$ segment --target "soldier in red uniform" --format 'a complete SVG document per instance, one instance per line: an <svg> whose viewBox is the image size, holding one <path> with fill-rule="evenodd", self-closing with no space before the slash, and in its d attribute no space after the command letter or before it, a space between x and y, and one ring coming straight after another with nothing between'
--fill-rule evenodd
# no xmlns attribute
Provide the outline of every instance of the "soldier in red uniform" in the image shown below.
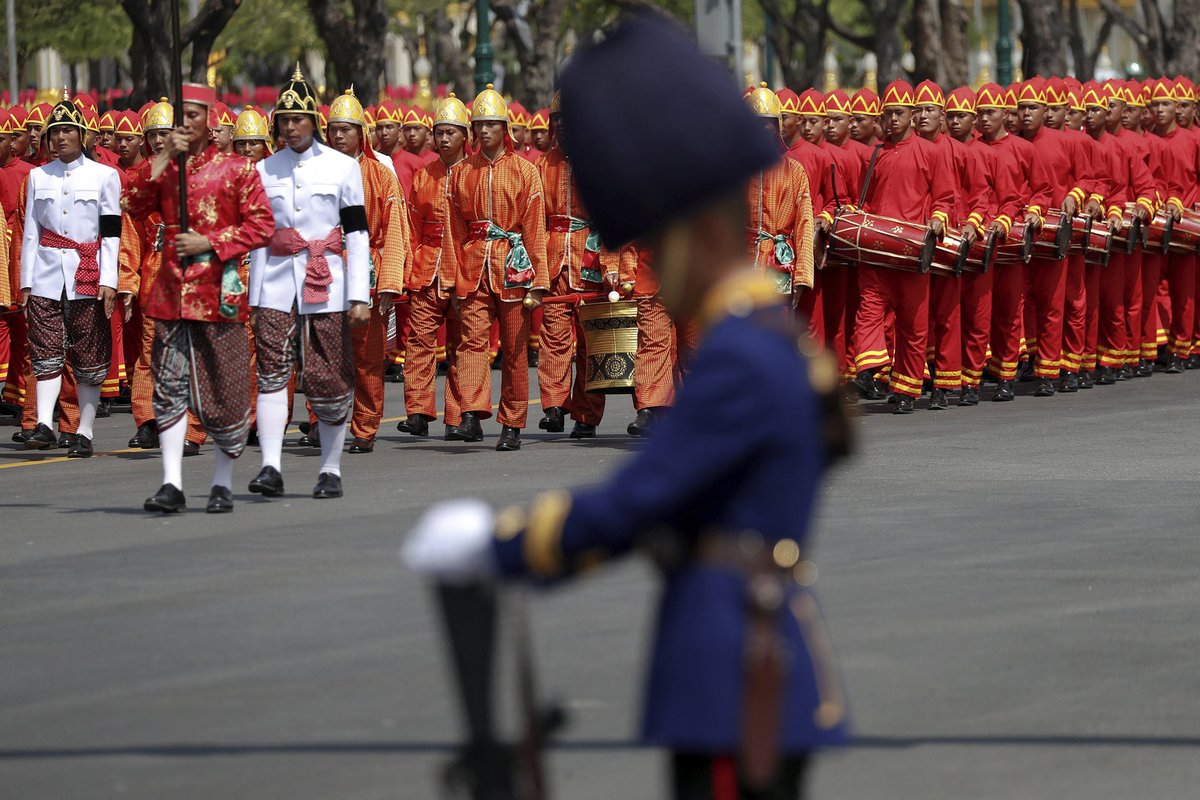
<svg viewBox="0 0 1200 800"><path fill-rule="evenodd" d="M216 465L207 511L230 512L233 462L243 451L249 430L250 398L249 346L245 324L249 315L246 288L237 274L241 258L251 250L267 245L274 231L274 217L253 163L241 156L221 154L208 142L208 110L216 101L214 90L204 85L184 84L183 125L173 130L149 169L135 172L123 202L129 214L142 220L158 211L165 224L163 260L143 313L156 321L153 352L154 406L163 459L164 485L143 504L147 511L178 512L187 507L182 488L182 459L188 409L194 412L216 443ZM186 153L189 231L179 229L178 184L181 172L175 158Z"/></svg>
<svg viewBox="0 0 1200 800"><path fill-rule="evenodd" d="M873 147L881 141L879 121L882 110L879 103L879 99L875 92L866 88L862 88L851 97L850 108L852 119L850 130L850 136L856 141L866 146Z"/></svg>
<svg viewBox="0 0 1200 800"><path fill-rule="evenodd" d="M929 274L911 273L860 264L859 275L860 303L855 326L855 351L859 375L854 381L866 396L873 390L875 369L892 364L890 387L897 399L895 414L911 414L922 391L929 323ZM904 81L895 81L884 91L884 126L889 138L882 146L866 191L865 211L909 222L928 225L935 235L942 236L955 210L954 167L948 153L916 135L913 125L915 101L913 88ZM896 343L894 360L888 353L884 332L884 314L890 308L896 315Z"/></svg>

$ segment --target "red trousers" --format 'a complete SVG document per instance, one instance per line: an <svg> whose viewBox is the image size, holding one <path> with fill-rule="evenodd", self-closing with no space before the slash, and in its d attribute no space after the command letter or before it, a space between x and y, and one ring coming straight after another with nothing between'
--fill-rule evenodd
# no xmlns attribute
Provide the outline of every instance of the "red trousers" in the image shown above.
<svg viewBox="0 0 1200 800"><path fill-rule="evenodd" d="M1132 253L1124 256L1125 261L1123 279L1123 302L1125 321L1125 334L1124 363L1130 366L1137 366L1141 355L1142 327L1142 289L1143 251L1139 248Z"/></svg>
<svg viewBox="0 0 1200 800"><path fill-rule="evenodd" d="M1141 311L1142 322L1141 337L1141 358L1153 361L1157 356L1157 351L1161 326L1158 302L1158 292L1162 270L1164 269L1165 256L1157 253L1143 252L1141 279L1142 298Z"/></svg>
<svg viewBox="0 0 1200 800"><path fill-rule="evenodd" d="M1088 293L1088 270L1081 253L1069 255L1066 260L1062 330L1062 343L1060 352L1057 358L1061 370L1077 373L1082 369L1082 363L1087 350L1088 318L1088 308L1090 301Z"/></svg>
<svg viewBox="0 0 1200 800"><path fill-rule="evenodd" d="M542 408L563 407L575 421L591 425L599 425L605 408L605 395L585 391L587 364L586 343L576 305L568 303L552 303L544 306L538 376ZM551 281L550 296L561 296L573 294L565 268Z"/></svg>
<svg viewBox="0 0 1200 800"><path fill-rule="evenodd" d="M933 367L933 383L935 388L946 390L957 390L963 386L961 277L934 275L930 279L930 317L927 356Z"/></svg>
<svg viewBox="0 0 1200 800"><path fill-rule="evenodd" d="M457 425L461 423L460 393L457 382L458 370L454 367L458 348L459 322L453 312L449 297L440 297L436 283L417 291L410 291L409 314L410 328L407 347L404 390L406 413L410 415L419 414L433 419L437 417L435 389L439 332L445 331L445 357L451 364L445 387L443 422L447 425Z"/></svg>
<svg viewBox="0 0 1200 800"><path fill-rule="evenodd" d="M1085 368L1092 369L1096 367L1121 368L1128 362L1128 346L1125 303L1126 273L1129 267L1129 257L1123 253L1112 253L1106 266L1088 265L1089 279L1089 328L1088 347L1085 356ZM1096 300L1092 302L1093 290Z"/></svg>
<svg viewBox="0 0 1200 800"><path fill-rule="evenodd" d="M155 320L143 316L140 337L141 349L132 371L131 382L131 409L136 428L155 419L153 408L153 378L151 372L152 350L155 333Z"/></svg>
<svg viewBox="0 0 1200 800"><path fill-rule="evenodd" d="M895 354L891 361L890 389L894 392L918 398L921 394L926 365L926 349L929 336L930 275L861 265L859 271L860 304L856 318L855 345L857 372L889 364L884 319L888 309L895 312Z"/></svg>
<svg viewBox="0 0 1200 800"><path fill-rule="evenodd" d="M808 334L815 342L826 342L826 326L824 316L824 287L825 279L824 270L814 276L814 288L805 290L801 298L797 311L806 321L806 329Z"/></svg>
<svg viewBox="0 0 1200 800"><path fill-rule="evenodd" d="M122 305L117 303L109 320L111 335L111 349L110 368L102 384L101 399L113 399L119 396L121 383L127 380L126 367L124 356L124 343L123 336L124 330Z"/></svg>
<svg viewBox="0 0 1200 800"><path fill-rule="evenodd" d="M5 402L20 404L24 402L27 386L32 387L32 383L26 383L26 375L30 368L27 337L27 323L23 313L18 312L0 315L0 327L4 328L8 344L7 373L4 383L2 397Z"/></svg>
<svg viewBox="0 0 1200 800"><path fill-rule="evenodd" d="M1068 259L1051 260L1034 258L1026 268L1029 291L1026 297L1026 304L1032 303L1032 331L1027 329L1025 333L1027 339L1036 338L1036 359L1034 373L1039 378L1057 378L1062 370L1061 360L1063 351L1063 328L1068 266ZM1027 312L1025 320L1030 320Z"/></svg>
<svg viewBox="0 0 1200 800"><path fill-rule="evenodd" d="M541 348L541 339L544 320L544 307L540 306L531 311L530 326L529 349L538 352ZM551 294L556 294L552 290Z"/></svg>
<svg viewBox="0 0 1200 800"><path fill-rule="evenodd" d="M384 375L386 367L387 343L387 317L381 313L377 303L372 309L367 324L351 330L355 372L353 410L350 425L351 437L374 441L384 414Z"/></svg>
<svg viewBox="0 0 1200 800"><path fill-rule="evenodd" d="M674 339L675 375L677 381L681 381L686 374L699 343L700 335L700 328L698 324L692 321L682 320L675 320L674 329L675 335Z"/></svg>
<svg viewBox="0 0 1200 800"><path fill-rule="evenodd" d="M992 267L992 288L991 359L988 367L1001 380L1014 380L1020 360L1024 327L1023 306L1025 286L1025 266L1020 264L997 264Z"/></svg>
<svg viewBox="0 0 1200 800"><path fill-rule="evenodd" d="M503 426L526 428L528 404L528 350L529 314L520 302L504 302L482 285L460 301L461 339L451 373L455 374L461 394L463 411L475 412L482 418L491 417L490 333L493 322L498 323L500 345L504 353L501 381L501 396L497 419Z"/></svg>
<svg viewBox="0 0 1200 800"><path fill-rule="evenodd" d="M847 298L848 268L840 264L831 264L821 271L819 279L822 285L821 299L824 328L824 338L817 341L838 359L839 374L844 374L848 368L847 323Z"/></svg>
<svg viewBox="0 0 1200 800"><path fill-rule="evenodd" d="M403 366L406 362L406 344L410 329L410 308L408 304L399 303L394 305L396 320L396 334L394 346L389 351L386 357L388 363Z"/></svg>
<svg viewBox="0 0 1200 800"><path fill-rule="evenodd" d="M993 270L985 273L964 272L960 277L960 303L963 386L978 388L982 381L983 370L986 364L992 319Z"/></svg>
<svg viewBox="0 0 1200 800"><path fill-rule="evenodd" d="M1170 254L1167 259L1167 276L1169 284L1171 316L1168 334L1168 347L1172 355L1185 358L1191 354L1193 333L1195 320L1196 270L1196 255Z"/></svg>
<svg viewBox="0 0 1200 800"><path fill-rule="evenodd" d="M674 327L665 307L657 296L637 299L638 350L635 359L634 388L634 406L636 410L670 406L674 403L675 383L675 336Z"/></svg>

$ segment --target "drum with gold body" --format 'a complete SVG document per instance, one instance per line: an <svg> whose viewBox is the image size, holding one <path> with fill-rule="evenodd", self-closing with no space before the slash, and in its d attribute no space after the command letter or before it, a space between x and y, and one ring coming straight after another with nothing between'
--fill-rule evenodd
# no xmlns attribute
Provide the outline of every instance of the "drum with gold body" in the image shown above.
<svg viewBox="0 0 1200 800"><path fill-rule="evenodd" d="M577 310L583 330L587 355L585 386L586 391L607 394L627 394L633 392L638 337L637 324L637 302L633 300L610 301L599 300L580 303Z"/></svg>

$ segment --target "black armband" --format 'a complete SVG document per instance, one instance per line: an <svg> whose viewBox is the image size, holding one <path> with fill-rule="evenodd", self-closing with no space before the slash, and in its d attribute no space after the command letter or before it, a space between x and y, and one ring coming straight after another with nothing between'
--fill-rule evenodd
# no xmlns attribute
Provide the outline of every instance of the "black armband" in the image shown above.
<svg viewBox="0 0 1200 800"><path fill-rule="evenodd" d="M122 216L117 214L109 215L105 214L100 216L99 232L101 238L120 237L122 232Z"/></svg>
<svg viewBox="0 0 1200 800"><path fill-rule="evenodd" d="M368 231L368 226L366 213L364 205L355 205L342 208L340 211L340 218L341 224L344 234L348 234L356 231Z"/></svg>

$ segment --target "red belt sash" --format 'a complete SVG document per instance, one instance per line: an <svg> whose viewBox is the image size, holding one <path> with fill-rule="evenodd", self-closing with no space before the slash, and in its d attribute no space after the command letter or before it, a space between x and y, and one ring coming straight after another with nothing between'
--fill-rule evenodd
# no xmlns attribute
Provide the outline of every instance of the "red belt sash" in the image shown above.
<svg viewBox="0 0 1200 800"><path fill-rule="evenodd" d="M51 248L75 250L79 255L79 263L75 276L75 294L93 297L98 296L99 282L100 276L97 255L100 248L100 241L81 243L48 229L43 229L39 241L40 246Z"/></svg>
<svg viewBox="0 0 1200 800"><path fill-rule="evenodd" d="M303 294L303 302L311 304L319 304L327 302L329 297L329 287L332 282L332 277L326 255L328 253L341 253L342 233L340 227L335 227L325 237L310 242L305 240L296 228L276 229L270 244L272 256L294 256L304 251L308 251L308 256Z"/></svg>
<svg viewBox="0 0 1200 800"><path fill-rule="evenodd" d="M471 221L468 226L468 241L487 241L492 224L490 220L480 220L478 221Z"/></svg>
<svg viewBox="0 0 1200 800"><path fill-rule="evenodd" d="M444 222L423 221L421 231L421 244L436 247L440 247L443 239L445 228Z"/></svg>
<svg viewBox="0 0 1200 800"><path fill-rule="evenodd" d="M578 227L573 232L572 225L575 221L568 215L556 215L547 216L547 228L548 232L563 233L570 233L583 229Z"/></svg>

